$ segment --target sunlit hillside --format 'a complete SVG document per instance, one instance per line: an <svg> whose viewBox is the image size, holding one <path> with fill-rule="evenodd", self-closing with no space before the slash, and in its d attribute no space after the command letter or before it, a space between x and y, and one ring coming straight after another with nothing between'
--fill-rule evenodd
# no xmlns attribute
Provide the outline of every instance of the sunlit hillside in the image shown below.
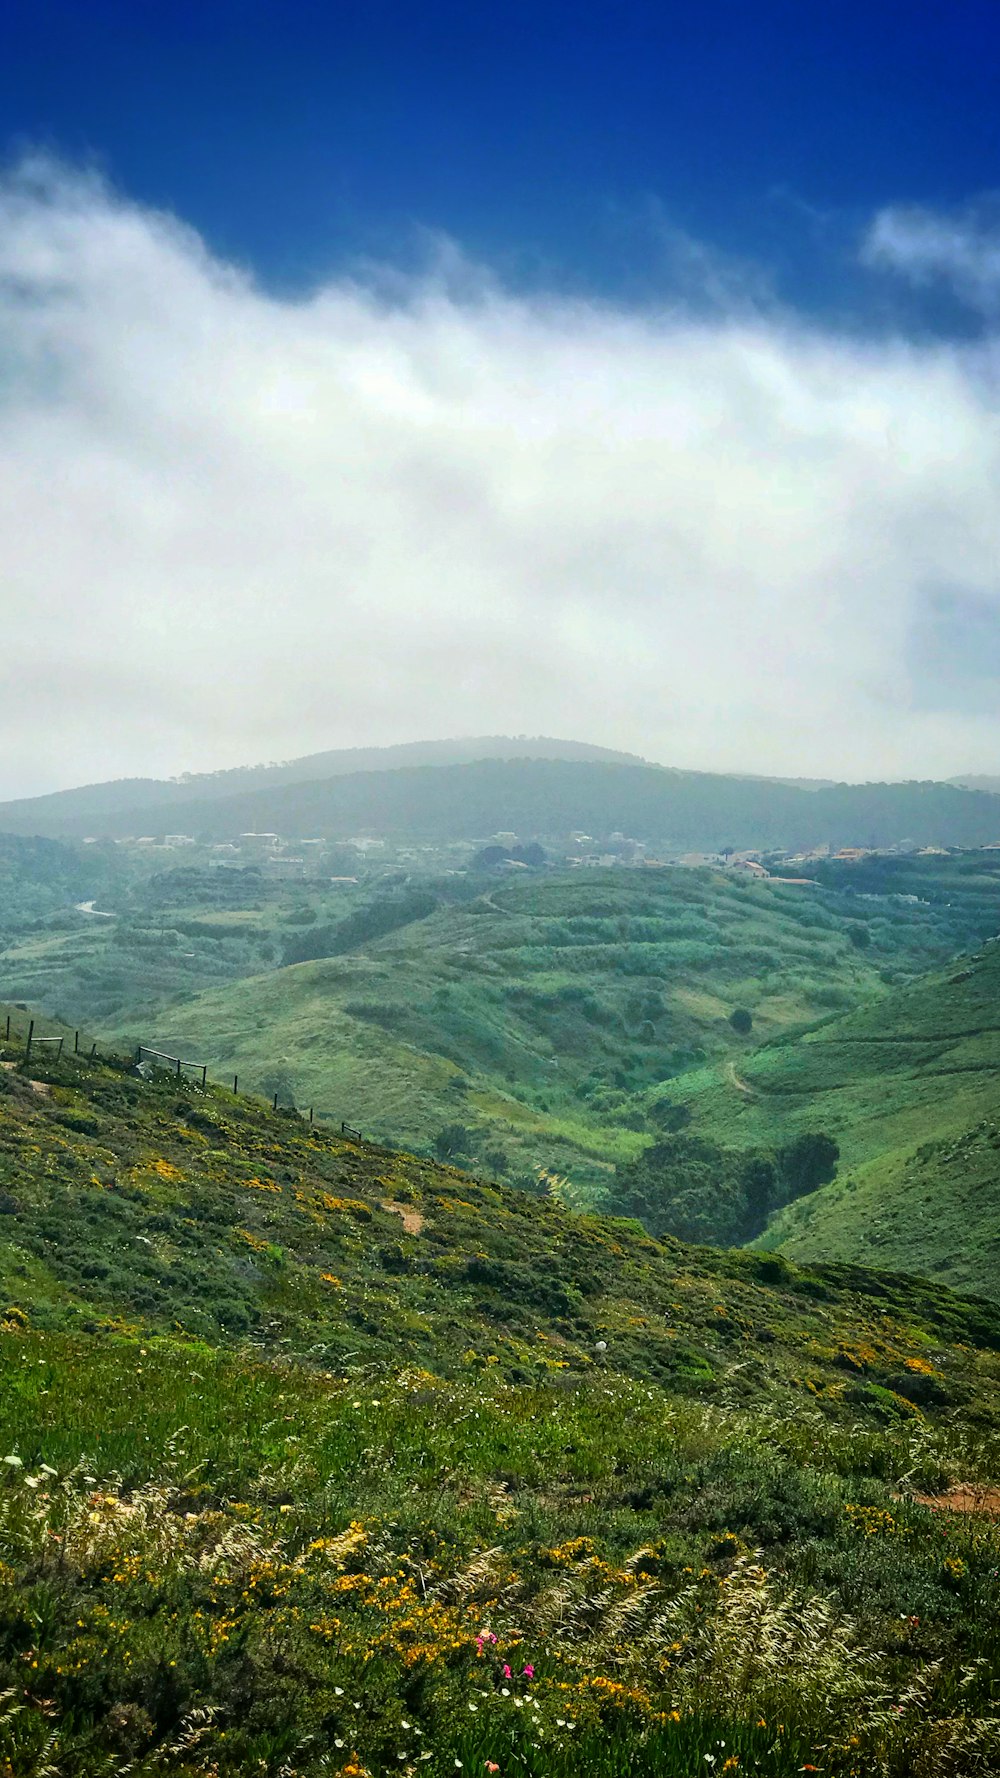
<svg viewBox="0 0 1000 1778"><path fill-rule="evenodd" d="M184 1077L138 1078L129 1064L25 1052L23 1038L0 1048L0 1351L2 1756L14 1774L335 1778L477 1771L541 1778L690 1778L695 1771L940 1778L986 1770L1000 1744L991 1698L998 1648L1000 1542L989 1515L997 1453L998 1310L908 1278L653 1242L634 1224L589 1217L422 1160L355 1142Z"/></svg>
<svg viewBox="0 0 1000 1778"><path fill-rule="evenodd" d="M1000 946L990 944L977 957L964 959L792 1042L774 1044L747 1057L738 1069L717 1066L694 1072L678 1084L677 1096L692 1112L692 1126L728 1147L770 1148L805 1130L828 1130L841 1148L837 1180L786 1209L768 1231L765 1243L795 1254L854 1259L926 1272L959 1286L998 1292L1000 1257Z"/></svg>
<svg viewBox="0 0 1000 1778"><path fill-rule="evenodd" d="M614 1159L634 1151L657 1127L654 1092L648 1116L633 1096L668 1082L709 1056L740 1063L749 1045L886 992L882 972L941 940L917 909L880 939L858 946L858 914L849 902L805 888L747 882L735 871L598 872L495 883L471 902L445 907L345 953L288 967L201 995L135 1035L206 1059L217 1076L237 1074L248 1084L356 1123L375 1135L426 1147L449 1125L463 1128L455 1149L496 1173L522 1177L541 1165L593 1184ZM320 950L330 941L306 928L296 947ZM751 1034L735 1030L729 1020L738 1008L751 1014Z"/></svg>

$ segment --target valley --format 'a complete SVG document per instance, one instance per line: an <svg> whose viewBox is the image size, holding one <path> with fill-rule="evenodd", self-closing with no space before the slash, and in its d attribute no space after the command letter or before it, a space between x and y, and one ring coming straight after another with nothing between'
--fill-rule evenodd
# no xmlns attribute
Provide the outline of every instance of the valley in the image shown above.
<svg viewBox="0 0 1000 1778"><path fill-rule="evenodd" d="M532 1778L689 1778L694 1769L857 1778L973 1778L1000 1749L993 1699L998 1606L1000 1103L1000 855L986 847L699 853L659 862L641 835L477 827L466 809L459 840L440 821L405 837L366 833L293 847L258 829L229 840L0 836L0 1437L7 1446L0 1496L0 1686L33 1675L22 1709L0 1720L0 1751L16 1778L35 1778L50 1734L68 1778L299 1774L343 1778L481 1770Z"/></svg>

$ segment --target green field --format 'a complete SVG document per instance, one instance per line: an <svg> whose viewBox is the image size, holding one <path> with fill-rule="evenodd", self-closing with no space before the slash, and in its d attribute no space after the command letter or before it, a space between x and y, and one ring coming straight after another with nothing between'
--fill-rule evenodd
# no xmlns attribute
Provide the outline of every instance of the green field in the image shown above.
<svg viewBox="0 0 1000 1778"><path fill-rule="evenodd" d="M465 1152L479 1164L522 1180L543 1166L592 1189L655 1128L637 1094L671 1080L710 1056L742 1059L749 1045L728 1023L741 1005L753 1014L751 1044L886 992L881 972L941 944L933 922L916 909L889 944L852 942L857 913L843 898L779 885L753 885L717 871L583 872L496 884L463 905L450 905L347 954L300 964L202 994L135 1036L206 1059L216 1075L238 1074L247 1084L355 1123L374 1135L427 1149L441 1129L457 1123L470 1133Z"/></svg>
<svg viewBox="0 0 1000 1778"><path fill-rule="evenodd" d="M977 957L960 961L793 1041L769 1046L746 1058L738 1070L724 1065L693 1072L677 1085L676 1097L692 1112L692 1128L731 1148L771 1148L804 1130L825 1129L839 1142L841 1157L837 1180L782 1211L763 1241L801 1256L856 1259L925 1272L959 1286L997 1292L1000 1240L1000 947L989 945Z"/></svg>
<svg viewBox="0 0 1000 1778"><path fill-rule="evenodd" d="M750 881L733 869L532 872L513 878L417 875L381 867L360 883L266 882L260 872L121 865L113 921L50 907L78 867L67 847L12 841L27 857L6 879L14 932L2 960L8 993L81 1025L206 1062L215 1077L356 1126L378 1139L446 1157L533 1191L554 1175L571 1204L642 1207L615 1175L688 1117L701 1171L664 1193L672 1213L649 1224L697 1239L779 1245L809 1257L868 1258L918 1268L962 1287L996 1291L997 1183L992 1142L997 1062L992 951L925 978L922 972L994 931L1000 919L999 857L989 852L816 863L819 886ZM733 1211L731 1150L771 1156L799 1134L826 1130L842 1150L838 1179L774 1215L769 1227ZM34 872L51 877L49 913L17 925ZM748 1033L730 1024L737 1008L753 1021Z"/></svg>
<svg viewBox="0 0 1000 1778"><path fill-rule="evenodd" d="M183 1078L138 1079L125 1062L20 1061L16 1045L0 1061L0 1313L0 1689L0 1757L14 1778L154 1778L317 1778L482 1772L545 1778L688 1778L702 1770L843 1778L964 1778L996 1768L1000 1536L987 1510L1000 1463L1000 1309L913 1280L836 1266L801 1268L774 1255L691 1249L412 1157L353 1142Z"/></svg>

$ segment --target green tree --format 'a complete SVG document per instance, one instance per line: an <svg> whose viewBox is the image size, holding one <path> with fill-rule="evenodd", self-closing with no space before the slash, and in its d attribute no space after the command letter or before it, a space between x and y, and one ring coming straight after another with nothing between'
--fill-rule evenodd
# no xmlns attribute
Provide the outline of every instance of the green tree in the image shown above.
<svg viewBox="0 0 1000 1778"><path fill-rule="evenodd" d="M778 1151L777 1161L782 1200L786 1202L811 1192L834 1178L839 1157L839 1146L834 1138L824 1132L806 1132Z"/></svg>
<svg viewBox="0 0 1000 1778"><path fill-rule="evenodd" d="M433 1141L433 1147L436 1157L443 1161L453 1161L459 1158L466 1158L471 1152L474 1140L473 1134L465 1125L456 1122L445 1126L438 1132Z"/></svg>

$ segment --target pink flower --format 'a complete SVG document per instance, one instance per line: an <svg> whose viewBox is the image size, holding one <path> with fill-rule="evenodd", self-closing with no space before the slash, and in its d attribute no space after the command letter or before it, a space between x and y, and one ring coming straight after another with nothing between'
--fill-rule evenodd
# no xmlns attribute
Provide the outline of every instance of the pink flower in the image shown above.
<svg viewBox="0 0 1000 1778"><path fill-rule="evenodd" d="M512 1677L512 1671L509 1665L505 1664L502 1669L503 1677L508 1679Z"/></svg>
<svg viewBox="0 0 1000 1778"><path fill-rule="evenodd" d="M533 1664L526 1664L523 1669L523 1674L530 1679L534 1677L535 1670Z"/></svg>

